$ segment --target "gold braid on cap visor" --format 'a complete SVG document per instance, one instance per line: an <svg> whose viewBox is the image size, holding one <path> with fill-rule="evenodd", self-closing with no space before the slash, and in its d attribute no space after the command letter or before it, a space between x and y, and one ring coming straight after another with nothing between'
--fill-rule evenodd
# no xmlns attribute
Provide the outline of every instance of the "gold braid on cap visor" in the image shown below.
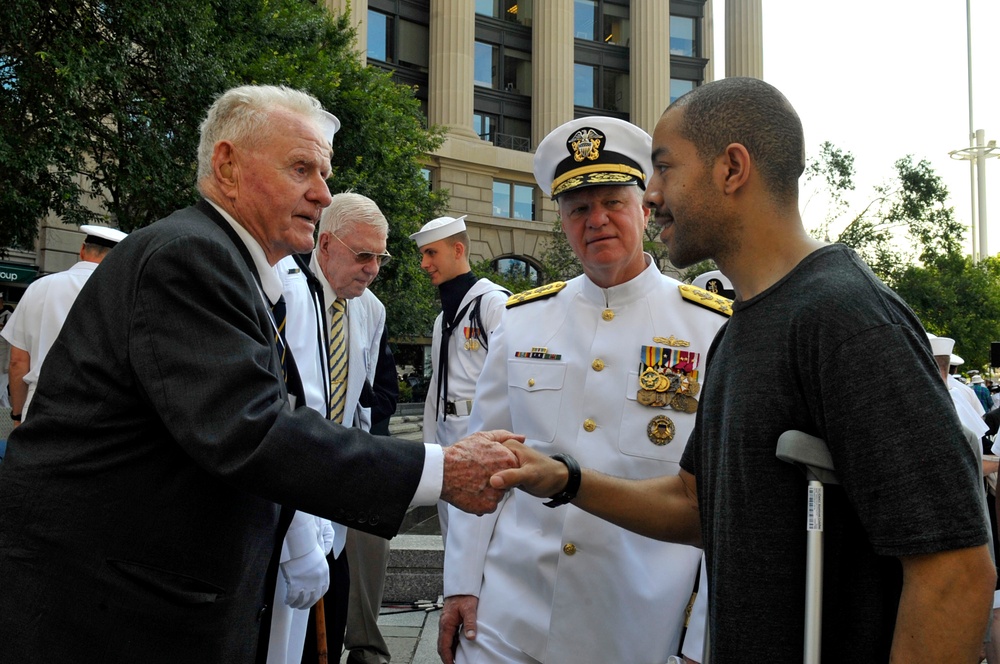
<svg viewBox="0 0 1000 664"><path fill-rule="evenodd" d="M611 183L618 182L627 182L633 177L645 182L645 174L641 170L622 164L592 164L568 171L553 181L551 197L555 197L571 186L578 186L584 183L581 176L597 173L606 173L610 176L607 182ZM588 183L594 184L596 183L592 177ZM617 177L612 176L612 174L621 174Z"/></svg>

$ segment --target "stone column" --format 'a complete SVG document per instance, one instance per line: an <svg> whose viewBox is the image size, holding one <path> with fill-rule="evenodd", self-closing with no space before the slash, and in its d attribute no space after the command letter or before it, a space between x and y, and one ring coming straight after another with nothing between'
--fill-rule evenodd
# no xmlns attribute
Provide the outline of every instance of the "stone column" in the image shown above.
<svg viewBox="0 0 1000 664"><path fill-rule="evenodd" d="M763 65L762 4L761 0L726 0L725 9L725 57L726 65L725 69L727 77L744 76L763 79Z"/></svg>
<svg viewBox="0 0 1000 664"><path fill-rule="evenodd" d="M532 145L533 149L550 131L573 118L573 73L574 51L573 27L574 9L573 0L537 0L533 3L532 18Z"/></svg>
<svg viewBox="0 0 1000 664"><path fill-rule="evenodd" d="M701 56L708 60L704 72L704 82L710 82L715 80L714 64L715 66L716 55L714 51L714 21L713 0L706 0L704 7L704 12L701 35L702 43L702 49Z"/></svg>
<svg viewBox="0 0 1000 664"><path fill-rule="evenodd" d="M429 44L428 120L431 125L439 125L445 127L449 135L461 138L479 140L473 129L473 94L475 23L474 4L468 0L430 0Z"/></svg>
<svg viewBox="0 0 1000 664"><path fill-rule="evenodd" d="M669 50L670 18L669 3L661 0L631 0L630 16L631 28L630 54L631 122L650 133L664 110L670 102L670 57Z"/></svg>
<svg viewBox="0 0 1000 664"><path fill-rule="evenodd" d="M337 15L345 13L349 7L351 14L350 20L356 31L356 50L362 64L366 64L367 60L366 54L367 50L367 22L368 0L324 0L324 4L332 14Z"/></svg>

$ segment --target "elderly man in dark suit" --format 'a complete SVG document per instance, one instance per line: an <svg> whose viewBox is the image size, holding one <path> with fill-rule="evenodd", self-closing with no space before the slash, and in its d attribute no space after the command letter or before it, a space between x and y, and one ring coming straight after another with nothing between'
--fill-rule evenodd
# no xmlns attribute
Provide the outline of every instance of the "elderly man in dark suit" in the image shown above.
<svg viewBox="0 0 1000 664"><path fill-rule="evenodd" d="M289 387L296 385L294 359L280 352L279 280L274 264L285 255L310 251L321 210L329 204L330 149L324 125L329 117L313 97L287 88L248 86L227 91L214 103L201 127L197 184L205 199L129 236L99 268L81 293L41 372L30 419L12 435L0 476L0 660L12 662L182 662L229 663L254 661L259 632L265 634L280 542L293 507L387 537L395 534L409 504L433 504L440 497L477 514L493 510L502 494L487 485L491 472L514 464L513 456L496 442L511 437L506 431L473 435L449 450L378 437L331 423L313 409L299 408L281 376L286 367Z"/></svg>

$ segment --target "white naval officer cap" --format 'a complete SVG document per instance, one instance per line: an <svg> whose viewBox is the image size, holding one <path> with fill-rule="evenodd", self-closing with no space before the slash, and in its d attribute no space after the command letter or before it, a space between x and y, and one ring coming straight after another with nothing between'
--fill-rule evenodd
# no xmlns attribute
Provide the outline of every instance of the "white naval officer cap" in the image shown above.
<svg viewBox="0 0 1000 664"><path fill-rule="evenodd" d="M328 142L332 144L334 136L341 127L341 123L338 117L322 109L319 112L321 116L320 125L324 135Z"/></svg>
<svg viewBox="0 0 1000 664"><path fill-rule="evenodd" d="M81 225L80 230L86 234L84 243L91 244L95 244L107 247L113 247L127 236L127 234L117 229L95 225Z"/></svg>
<svg viewBox="0 0 1000 664"><path fill-rule="evenodd" d="M734 300L735 292L731 282L720 270L711 270L695 277L692 281L692 285L722 296Z"/></svg>
<svg viewBox="0 0 1000 664"><path fill-rule="evenodd" d="M417 232L409 236L410 239L414 240L419 248L431 243L451 236L466 230L465 219L467 215L462 215L461 217L455 218L445 216L434 219L428 222Z"/></svg>
<svg viewBox="0 0 1000 664"><path fill-rule="evenodd" d="M927 336L931 346L933 356L947 356L952 357L952 353L955 343L954 339L943 337L941 337L928 333Z"/></svg>
<svg viewBox="0 0 1000 664"><path fill-rule="evenodd" d="M602 116L592 116L572 120L551 131L537 147L533 165L535 179L545 194L553 198L577 188L598 185L615 185L638 184L643 190L652 173L651 154L652 139L644 130L624 120Z"/></svg>

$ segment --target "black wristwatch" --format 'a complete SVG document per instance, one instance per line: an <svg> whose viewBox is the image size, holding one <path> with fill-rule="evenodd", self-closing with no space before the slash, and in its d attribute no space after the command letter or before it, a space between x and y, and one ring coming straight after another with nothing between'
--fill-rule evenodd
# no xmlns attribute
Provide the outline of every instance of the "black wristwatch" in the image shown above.
<svg viewBox="0 0 1000 664"><path fill-rule="evenodd" d="M544 503L545 506L552 508L567 504L575 498L579 490L582 476L581 468L578 462L570 455L561 453L552 455L551 458L565 464L569 472L568 482L562 491L550 497L550 500Z"/></svg>
<svg viewBox="0 0 1000 664"><path fill-rule="evenodd" d="M13 421L20 422L22 418L22 414L21 413L15 414L11 411L10 418Z"/></svg>

